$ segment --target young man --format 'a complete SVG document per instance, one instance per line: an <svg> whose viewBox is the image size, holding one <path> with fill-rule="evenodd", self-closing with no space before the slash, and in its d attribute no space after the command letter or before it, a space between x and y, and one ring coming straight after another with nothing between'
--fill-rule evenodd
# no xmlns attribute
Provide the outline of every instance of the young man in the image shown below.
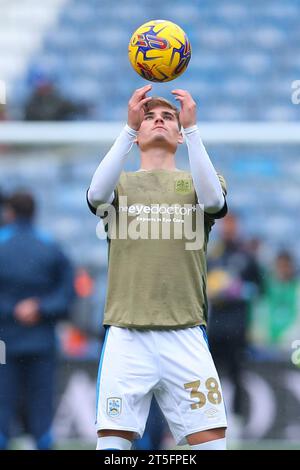
<svg viewBox="0 0 300 470"><path fill-rule="evenodd" d="M177 89L172 92L180 103L180 112L167 99L146 97L152 86L147 85L133 93L128 106L128 123L95 172L88 193L88 202L92 211L99 214L101 205L109 202L115 211L110 210L109 226L109 261L108 288L104 318L106 334L101 357L98 377L97 412L98 449L130 449L133 439L143 434L153 392L165 416L178 445L188 443L194 450L221 450L226 448L225 436L226 420L221 388L216 370L207 345L205 328L207 317L206 286L206 246L210 229L215 219L226 215L225 182L218 177L202 143L196 123L196 105L189 92ZM183 143L182 126L187 142L191 173L176 169L175 154L178 144ZM136 172L122 172L127 155L133 144L137 143L141 156L141 169ZM188 243L191 233L198 239L194 245ZM190 230L184 230L190 224Z"/></svg>
<svg viewBox="0 0 300 470"><path fill-rule="evenodd" d="M3 204L3 226L0 230L0 339L5 342L7 356L5 365L0 365L0 451L8 448L13 425L21 411L26 418L26 431L33 436L38 450L53 448L53 439L51 427L54 414L55 384L57 345L55 326L59 321L68 318L74 297L74 271L71 263L54 240L36 227L34 221L36 206L33 196L29 192L19 191L5 198Z"/></svg>

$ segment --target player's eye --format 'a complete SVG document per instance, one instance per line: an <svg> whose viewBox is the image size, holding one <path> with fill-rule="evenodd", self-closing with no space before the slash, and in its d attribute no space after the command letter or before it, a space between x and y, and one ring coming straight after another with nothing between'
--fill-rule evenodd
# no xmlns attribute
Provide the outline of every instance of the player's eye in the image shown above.
<svg viewBox="0 0 300 470"><path fill-rule="evenodd" d="M151 115L147 115L143 118L146 120L149 120L153 118L153 116Z"/></svg>

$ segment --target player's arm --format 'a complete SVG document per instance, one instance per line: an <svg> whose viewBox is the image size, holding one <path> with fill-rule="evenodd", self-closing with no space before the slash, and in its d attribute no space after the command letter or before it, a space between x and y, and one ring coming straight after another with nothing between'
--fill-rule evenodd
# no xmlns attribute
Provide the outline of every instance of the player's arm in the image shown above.
<svg viewBox="0 0 300 470"><path fill-rule="evenodd" d="M199 203L204 205L205 212L209 214L215 214L220 212L226 204L221 184L218 176L203 144L197 124L196 111L196 104L190 94L184 90L174 90L175 99L179 101L181 106L180 115L180 122L183 127L187 145L191 171L194 184Z"/></svg>
<svg viewBox="0 0 300 470"><path fill-rule="evenodd" d="M125 163L128 154L134 142L136 141L137 133L143 119L143 107L145 103L149 101L152 97L146 97L146 93L151 89L151 85L148 85L135 91L128 103L128 122L119 135L112 147L100 163L93 176L88 192L88 201L92 207L96 208L103 203L112 203L114 198L114 191L116 187Z"/></svg>

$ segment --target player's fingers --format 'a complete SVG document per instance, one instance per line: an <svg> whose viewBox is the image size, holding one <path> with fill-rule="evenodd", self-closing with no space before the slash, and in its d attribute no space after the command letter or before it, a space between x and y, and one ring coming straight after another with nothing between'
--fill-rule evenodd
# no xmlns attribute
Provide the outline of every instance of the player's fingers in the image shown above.
<svg viewBox="0 0 300 470"><path fill-rule="evenodd" d="M187 103L194 103L194 101L191 95L188 91L179 89L177 90L173 90L172 93L173 95L182 97L183 98L184 98Z"/></svg>
<svg viewBox="0 0 300 470"><path fill-rule="evenodd" d="M149 83L145 85L144 86L137 89L136 91L138 91L143 90L148 88L152 88L152 84L150 83Z"/></svg>
<svg viewBox="0 0 300 470"><path fill-rule="evenodd" d="M196 107L196 104L191 95L187 92L187 94L174 94L175 96L175 100L180 101L182 106L184 106L190 109L192 109Z"/></svg>
<svg viewBox="0 0 300 470"><path fill-rule="evenodd" d="M187 96L189 94L186 90L180 89L174 89L176 90L172 90L171 93L176 95L183 96Z"/></svg>
<svg viewBox="0 0 300 470"><path fill-rule="evenodd" d="M152 87L152 85L148 85L146 86L136 90L132 96L129 102L130 105L134 106L141 101L151 89Z"/></svg>
<svg viewBox="0 0 300 470"><path fill-rule="evenodd" d="M139 106L141 106L141 107L145 105L147 102L151 101L152 97L147 97L143 99L139 102Z"/></svg>
<svg viewBox="0 0 300 470"><path fill-rule="evenodd" d="M181 102L182 104L185 100L185 98L181 96L175 96L174 100L175 98L175 100Z"/></svg>
<svg viewBox="0 0 300 470"><path fill-rule="evenodd" d="M145 85L145 86L138 89L134 92L133 96L141 97L142 96L146 93L151 90L152 86L150 83L149 85Z"/></svg>

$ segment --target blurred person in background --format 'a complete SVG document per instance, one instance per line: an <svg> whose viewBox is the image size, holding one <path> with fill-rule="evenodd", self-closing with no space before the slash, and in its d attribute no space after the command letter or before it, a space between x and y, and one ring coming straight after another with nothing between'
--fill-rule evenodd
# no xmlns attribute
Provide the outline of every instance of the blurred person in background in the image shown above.
<svg viewBox="0 0 300 470"><path fill-rule="evenodd" d="M67 317L73 297L73 270L69 261L55 242L47 235L41 232L34 226L35 202L31 194L26 192L17 192L4 200L3 219L6 225L0 231L0 339L6 343L6 365L0 366L0 449L7 449L14 421L18 416L21 397L23 407L21 412L25 417L27 430L35 440L37 449L50 449L53 444L51 432L51 424L53 416L54 376L56 365L56 349L55 326L58 321Z"/></svg>
<svg viewBox="0 0 300 470"><path fill-rule="evenodd" d="M254 307L253 318L254 341L259 342L265 347L276 349L277 353L287 351L290 356L291 342L299 338L300 324L300 281L296 271L296 267L292 256L290 252L285 250L278 253L273 263L271 271L265 276L264 289L264 294Z"/></svg>
<svg viewBox="0 0 300 470"><path fill-rule="evenodd" d="M24 113L24 120L29 121L57 121L72 120L83 117L87 114L88 108L85 104L76 103L64 97L55 85L53 79L47 75L44 71L37 69L32 71L29 77L29 81L32 88L32 92L25 104Z"/></svg>
<svg viewBox="0 0 300 470"><path fill-rule="evenodd" d="M232 424L229 428L233 434L238 434L243 415L243 395L241 382L247 344L247 334L249 310L251 301L255 298L261 288L262 278L261 271L254 256L250 253L239 234L237 217L231 213L224 218L221 228L220 240L216 244L208 259L208 295L210 302L210 311L208 327L209 342L212 354L221 376L226 373L233 386L233 410Z"/></svg>
<svg viewBox="0 0 300 470"><path fill-rule="evenodd" d="M4 193L0 187L0 228L3 224L3 219L2 215L3 205L5 198Z"/></svg>
<svg viewBox="0 0 300 470"><path fill-rule="evenodd" d="M5 112L5 108L0 102L0 121L4 121L7 119L6 110Z"/></svg>

